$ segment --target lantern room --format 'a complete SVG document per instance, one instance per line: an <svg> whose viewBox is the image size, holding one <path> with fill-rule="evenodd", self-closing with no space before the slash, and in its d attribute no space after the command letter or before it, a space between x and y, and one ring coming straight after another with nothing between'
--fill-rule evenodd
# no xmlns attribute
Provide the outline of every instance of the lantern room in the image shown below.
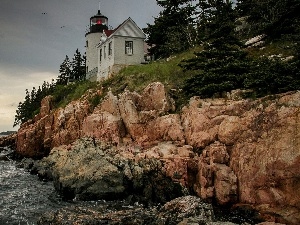
<svg viewBox="0 0 300 225"><path fill-rule="evenodd" d="M103 32L103 30L107 30L108 28L108 18L100 13L100 11L99 9L97 15L94 16L90 18L90 33Z"/></svg>

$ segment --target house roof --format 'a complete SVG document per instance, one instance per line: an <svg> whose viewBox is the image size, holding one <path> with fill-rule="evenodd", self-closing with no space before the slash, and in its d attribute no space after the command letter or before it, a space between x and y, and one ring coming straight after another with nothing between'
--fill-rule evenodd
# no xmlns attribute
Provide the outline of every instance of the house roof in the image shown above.
<svg viewBox="0 0 300 225"><path fill-rule="evenodd" d="M104 30L104 32L106 36L107 37L108 37L116 30Z"/></svg>
<svg viewBox="0 0 300 225"><path fill-rule="evenodd" d="M115 29L112 35L128 36L133 37L143 38L145 39L146 37L142 30L138 27L136 23L130 18L130 17L126 20Z"/></svg>
<svg viewBox="0 0 300 225"><path fill-rule="evenodd" d="M127 37L140 38L145 39L146 37L142 30L136 24L130 17L127 19L121 24L116 28L113 30L104 30L104 35L106 36L106 40L99 44L98 46L102 45L102 43L104 43L109 39L114 36L120 36Z"/></svg>

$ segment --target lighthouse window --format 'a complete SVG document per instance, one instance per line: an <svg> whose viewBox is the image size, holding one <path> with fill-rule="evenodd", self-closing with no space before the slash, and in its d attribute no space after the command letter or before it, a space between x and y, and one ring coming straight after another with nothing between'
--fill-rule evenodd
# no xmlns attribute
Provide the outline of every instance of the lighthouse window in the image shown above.
<svg viewBox="0 0 300 225"><path fill-rule="evenodd" d="M100 49L100 63L102 60L102 49Z"/></svg>
<svg viewBox="0 0 300 225"><path fill-rule="evenodd" d="M107 20L104 18L92 18L90 22L91 22L91 26L96 25L107 25Z"/></svg>
<svg viewBox="0 0 300 225"><path fill-rule="evenodd" d="M108 55L112 55L112 42L110 42L108 48L109 48L108 53Z"/></svg>
<svg viewBox="0 0 300 225"><path fill-rule="evenodd" d="M106 46L104 46L104 60L106 57Z"/></svg>
<svg viewBox="0 0 300 225"><path fill-rule="evenodd" d="M130 55L134 54L133 53L133 41L125 41L125 54Z"/></svg>

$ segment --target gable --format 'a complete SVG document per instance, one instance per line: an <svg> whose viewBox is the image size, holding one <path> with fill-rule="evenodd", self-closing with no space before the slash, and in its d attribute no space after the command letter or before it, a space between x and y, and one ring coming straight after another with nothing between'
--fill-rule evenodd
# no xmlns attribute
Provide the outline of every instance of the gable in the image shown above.
<svg viewBox="0 0 300 225"><path fill-rule="evenodd" d="M145 39L146 37L142 30L141 30L131 18L129 18L121 24L114 32L112 35L113 36L123 36L128 37L141 38Z"/></svg>

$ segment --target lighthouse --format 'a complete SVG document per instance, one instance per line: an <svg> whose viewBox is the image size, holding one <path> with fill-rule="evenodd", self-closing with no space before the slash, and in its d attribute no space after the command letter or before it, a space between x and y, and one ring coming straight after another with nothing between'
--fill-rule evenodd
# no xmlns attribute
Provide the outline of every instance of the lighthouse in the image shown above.
<svg viewBox="0 0 300 225"><path fill-rule="evenodd" d="M96 46L99 44L101 38L104 30L108 30L108 19L106 16L102 15L100 11L100 6L98 12L98 13L90 18L89 30L88 31L85 36L86 36L86 68L87 78L91 80L97 79L98 65L98 55Z"/></svg>
<svg viewBox="0 0 300 225"><path fill-rule="evenodd" d="M92 16L90 20L89 28L86 33L86 79L92 81L99 81L104 80L118 73L121 69L126 67L129 65L137 65L145 62L144 58L145 54L144 49L145 45L144 41L146 37L144 33L130 17L114 29L108 29L108 18L100 13L100 4L99 9L96 15Z"/></svg>

